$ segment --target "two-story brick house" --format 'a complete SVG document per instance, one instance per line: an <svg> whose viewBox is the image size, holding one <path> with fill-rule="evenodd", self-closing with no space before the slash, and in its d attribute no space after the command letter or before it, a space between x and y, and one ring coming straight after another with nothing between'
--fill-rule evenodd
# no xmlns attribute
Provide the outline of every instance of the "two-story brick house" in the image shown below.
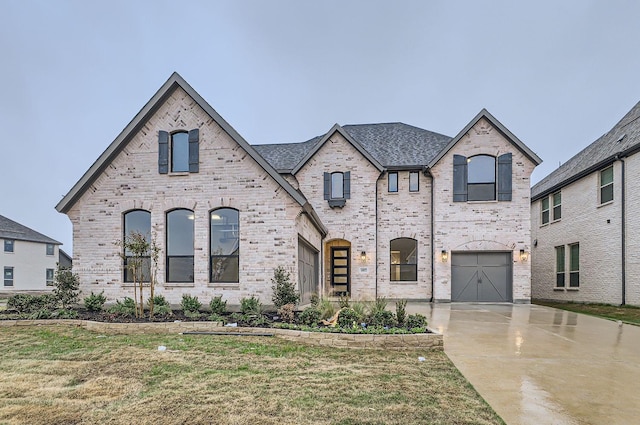
<svg viewBox="0 0 640 425"><path fill-rule="evenodd" d="M178 75L174 73L55 208L69 216L73 224L74 267L80 274L83 291L102 290L112 300L129 294L130 279L114 242L133 230L154 236L160 247L158 291L175 303L184 292L207 300L218 294L235 304L245 296L258 295L265 304L270 302L273 268L282 264L296 278L305 302L313 292L328 295L348 294L355 299L394 298L445 301L530 301L530 269L529 176L540 159L484 109L454 138L399 123L333 126L327 133L298 144L250 145Z"/></svg>
<svg viewBox="0 0 640 425"><path fill-rule="evenodd" d="M638 255L640 223L636 209L640 207L640 192L634 189L640 177L640 104L639 102L610 130L532 187L531 209L533 249L532 256L532 294L535 299L640 305L640 261Z"/></svg>

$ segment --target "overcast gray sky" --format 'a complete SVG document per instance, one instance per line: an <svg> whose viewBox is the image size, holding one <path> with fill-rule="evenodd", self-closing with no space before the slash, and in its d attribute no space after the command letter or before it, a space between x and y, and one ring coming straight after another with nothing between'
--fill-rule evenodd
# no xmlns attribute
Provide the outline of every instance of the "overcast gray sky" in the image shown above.
<svg viewBox="0 0 640 425"><path fill-rule="evenodd" d="M303 141L326 132L332 125L399 121L454 137L484 106L545 161L533 174L534 183L610 129L640 98L640 2L629 0L586 1L320 1L64 1L0 0L0 76L4 84L0 100L0 213L64 243L63 249L71 251L71 226L68 219L53 208L174 71L178 72L251 144Z"/></svg>

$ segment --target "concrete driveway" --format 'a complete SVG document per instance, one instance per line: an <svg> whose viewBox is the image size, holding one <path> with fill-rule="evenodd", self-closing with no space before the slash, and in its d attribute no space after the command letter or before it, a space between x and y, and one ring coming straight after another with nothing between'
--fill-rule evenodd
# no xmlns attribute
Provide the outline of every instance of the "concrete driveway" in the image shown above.
<svg viewBox="0 0 640 425"><path fill-rule="evenodd" d="M618 425L640 424L640 326L622 325L612 321L536 305L438 304L434 305L411 303L406 307L409 313L419 312L429 317L429 326L444 333L445 352L481 395L509 425L571 425L594 424Z"/></svg>

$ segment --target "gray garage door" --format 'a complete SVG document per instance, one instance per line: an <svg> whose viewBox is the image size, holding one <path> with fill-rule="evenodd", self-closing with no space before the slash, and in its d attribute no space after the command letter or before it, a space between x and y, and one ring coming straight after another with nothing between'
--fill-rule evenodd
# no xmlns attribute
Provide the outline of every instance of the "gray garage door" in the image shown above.
<svg viewBox="0 0 640 425"><path fill-rule="evenodd" d="M452 273L452 292L451 301L476 302L512 302L512 252L489 252L457 253L453 252L451 261Z"/></svg>
<svg viewBox="0 0 640 425"><path fill-rule="evenodd" d="M298 251L299 269L298 283L300 294L301 304L305 304L310 302L310 297L313 293L318 294L318 252L300 238Z"/></svg>

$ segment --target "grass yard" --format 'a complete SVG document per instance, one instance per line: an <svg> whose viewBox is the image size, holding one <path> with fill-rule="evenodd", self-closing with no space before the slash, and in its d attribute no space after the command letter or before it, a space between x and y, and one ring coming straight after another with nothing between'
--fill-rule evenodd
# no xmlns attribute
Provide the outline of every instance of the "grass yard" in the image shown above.
<svg viewBox="0 0 640 425"><path fill-rule="evenodd" d="M640 325L640 308L631 306L618 306L606 304L563 303L557 302L550 302L534 300L535 304L557 308L574 312L587 314L599 317L621 321L633 324Z"/></svg>
<svg viewBox="0 0 640 425"><path fill-rule="evenodd" d="M457 370L443 352L395 352L329 349L305 346L272 338L170 335L106 336L76 328L52 326L48 327L0 327L0 424L185 424L504 424ZM158 352L158 345L166 345L167 352ZM427 361L419 362L418 356L425 356Z"/></svg>

